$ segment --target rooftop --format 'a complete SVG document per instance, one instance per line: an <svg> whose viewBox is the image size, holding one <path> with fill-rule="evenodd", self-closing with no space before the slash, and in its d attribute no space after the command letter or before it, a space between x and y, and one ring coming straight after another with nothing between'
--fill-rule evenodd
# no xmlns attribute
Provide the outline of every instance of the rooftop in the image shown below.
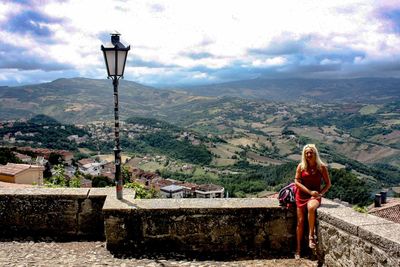
<svg viewBox="0 0 400 267"><path fill-rule="evenodd" d="M23 171L31 168L34 169L43 170L45 169L41 166L38 166L26 164L21 164L7 163L7 165L0 165L0 174L11 176L15 175Z"/></svg>
<svg viewBox="0 0 400 267"><path fill-rule="evenodd" d="M368 213L389 220L400 224L400 199L398 198L387 198L387 203L381 205L383 206L379 207L374 207L370 209Z"/></svg>
<svg viewBox="0 0 400 267"><path fill-rule="evenodd" d="M223 189L223 187L218 185L212 184L202 184L197 186L197 190L206 192L209 191L219 191Z"/></svg>
<svg viewBox="0 0 400 267"><path fill-rule="evenodd" d="M165 186L159 189L166 192L175 192L179 191L183 189L183 187L179 185L175 185L173 184L171 185Z"/></svg>

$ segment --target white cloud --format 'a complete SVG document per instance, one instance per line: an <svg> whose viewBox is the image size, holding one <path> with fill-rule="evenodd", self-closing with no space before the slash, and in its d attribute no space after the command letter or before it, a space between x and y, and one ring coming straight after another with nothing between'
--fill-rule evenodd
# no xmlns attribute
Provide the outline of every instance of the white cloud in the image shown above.
<svg viewBox="0 0 400 267"><path fill-rule="evenodd" d="M254 60L252 63L253 66L258 67L264 67L281 65L287 62L286 58L282 57L274 57L272 58L268 58L263 60L259 59Z"/></svg>
<svg viewBox="0 0 400 267"><path fill-rule="evenodd" d="M348 70L354 64L386 60L391 62L400 55L400 35L385 31L387 24L381 16L376 15L379 10L400 8L398 1L351 0L344 1L325 1L287 0L275 1L253 0L200 0L187 1L175 0L161 0L147 1L137 0L121 1L105 0L101 1L77 0L67 1L38 1L35 10L53 18L62 19L57 22L33 22L49 28L53 34L48 41L29 33L12 32L0 26L0 38L2 43L15 46L46 60L73 66L70 71L98 78L104 65L100 49L100 44L109 40L108 32L120 31L123 44L131 45L130 58L134 57L149 62L149 66L127 66L127 78L140 78L141 82L149 83L154 81L156 75L165 75L156 80L164 81L169 78L181 78L188 82L190 78L207 80L211 77L217 81L219 76L214 70L223 69L224 76L228 76L229 68L236 68L232 73L232 79L240 78L237 67L261 69L285 67L294 71L296 66L342 64L346 62ZM23 5L9 1L0 4L0 24L6 25L8 19L26 10ZM250 55L249 51L261 51L267 47L275 53L256 56ZM190 69L203 68L211 72L192 73ZM209 55L204 57L189 57L188 52ZM342 57L337 53L346 53ZM35 74L26 72L26 76ZM32 75L28 80L36 79ZM284 50L280 45L287 45ZM132 59L129 63L134 64Z"/></svg>
<svg viewBox="0 0 400 267"><path fill-rule="evenodd" d="M330 65L335 64L339 64L342 62L339 60L335 60L324 58L326 59L321 60L320 64L323 65Z"/></svg>

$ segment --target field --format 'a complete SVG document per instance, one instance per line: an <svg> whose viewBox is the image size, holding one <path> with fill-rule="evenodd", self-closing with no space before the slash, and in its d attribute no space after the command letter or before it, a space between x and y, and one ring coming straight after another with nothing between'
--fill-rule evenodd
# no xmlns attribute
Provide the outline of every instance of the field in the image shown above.
<svg viewBox="0 0 400 267"><path fill-rule="evenodd" d="M369 105L362 107L359 111L360 114L365 115L372 114L376 113L379 109L380 108L376 105Z"/></svg>

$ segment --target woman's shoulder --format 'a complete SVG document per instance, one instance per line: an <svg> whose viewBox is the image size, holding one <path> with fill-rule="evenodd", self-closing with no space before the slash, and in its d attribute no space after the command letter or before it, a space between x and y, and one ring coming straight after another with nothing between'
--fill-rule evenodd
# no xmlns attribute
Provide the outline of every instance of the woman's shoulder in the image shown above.
<svg viewBox="0 0 400 267"><path fill-rule="evenodd" d="M298 163L297 168L297 170L302 170L301 163Z"/></svg>
<svg viewBox="0 0 400 267"><path fill-rule="evenodd" d="M324 171L328 170L328 166L325 164L321 164L320 166L320 170L323 171Z"/></svg>

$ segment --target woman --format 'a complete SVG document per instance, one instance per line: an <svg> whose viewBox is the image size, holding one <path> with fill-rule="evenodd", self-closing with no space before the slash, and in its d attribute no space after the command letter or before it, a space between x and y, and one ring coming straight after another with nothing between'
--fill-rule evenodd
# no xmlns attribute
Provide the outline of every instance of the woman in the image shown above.
<svg viewBox="0 0 400 267"><path fill-rule="evenodd" d="M330 188L331 184L326 164L321 161L317 148L314 144L306 144L302 151L302 157L301 161L297 167L295 179L295 183L297 187L296 197L297 215L297 245L295 257L296 259L300 258L301 241L302 241L304 230L304 218L307 209L308 212L309 238L309 247L315 250L316 244L314 232L315 226L315 211L320 206L321 198ZM321 180L324 179L325 186L321 189Z"/></svg>

